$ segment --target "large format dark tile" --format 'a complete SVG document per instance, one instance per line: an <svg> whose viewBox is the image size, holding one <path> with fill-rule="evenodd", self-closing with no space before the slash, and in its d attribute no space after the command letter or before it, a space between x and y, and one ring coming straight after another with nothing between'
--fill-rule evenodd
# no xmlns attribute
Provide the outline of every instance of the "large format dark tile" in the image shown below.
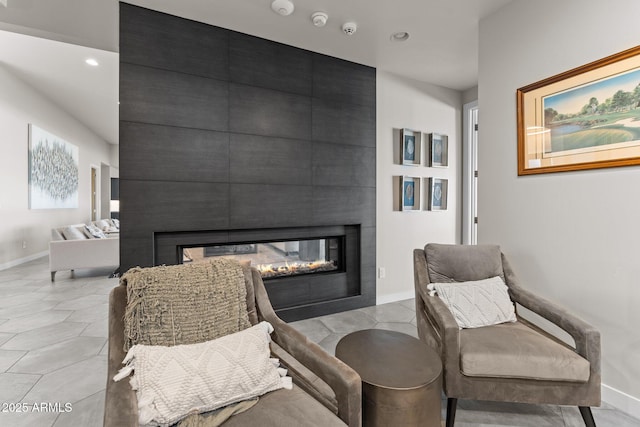
<svg viewBox="0 0 640 427"><path fill-rule="evenodd" d="M125 121L149 123L192 128L224 131L228 130L229 88L227 82L180 73L124 63L120 63L120 120Z"/></svg>
<svg viewBox="0 0 640 427"><path fill-rule="evenodd" d="M231 134L230 141L230 183L246 183L311 185L311 143L303 140L265 137L243 134Z"/></svg>
<svg viewBox="0 0 640 427"><path fill-rule="evenodd" d="M284 185L234 184L230 185L230 229L286 227L305 226L309 224L309 219L312 214L312 188L307 186Z"/></svg>
<svg viewBox="0 0 640 427"><path fill-rule="evenodd" d="M142 8L124 3L120 3L120 61L219 79L227 80L229 75L228 62L228 30Z"/></svg>
<svg viewBox="0 0 640 427"><path fill-rule="evenodd" d="M230 32L229 50L230 80L239 83L303 95L311 96L312 88L312 56L311 52L259 38L235 32Z"/></svg>
<svg viewBox="0 0 640 427"><path fill-rule="evenodd" d="M148 181L126 180L120 179L121 226L121 233L131 237L150 237L150 232L222 229L227 228L229 211L228 204L228 184Z"/></svg>
<svg viewBox="0 0 640 427"><path fill-rule="evenodd" d="M154 258L154 242L152 233L148 232L146 236L121 237L120 258L119 274L123 274L131 268L138 266L143 267L149 267L155 265Z"/></svg>
<svg viewBox="0 0 640 427"><path fill-rule="evenodd" d="M363 187L364 188L350 187L327 187L313 186L313 218L315 223L334 224L360 224L363 226L375 226L375 201L376 199L375 188Z"/></svg>
<svg viewBox="0 0 640 427"><path fill-rule="evenodd" d="M362 65L319 54L313 54L313 96L319 98L330 100L335 102L355 104L376 107L376 69Z"/></svg>
<svg viewBox="0 0 640 427"><path fill-rule="evenodd" d="M376 187L376 149L372 147L363 147L330 143L314 142L312 162L313 166L313 185L333 186Z"/></svg>
<svg viewBox="0 0 640 427"><path fill-rule="evenodd" d="M148 124L125 122L120 122L120 179L176 181L207 182L227 182L229 178L229 137L227 133Z"/></svg>
<svg viewBox="0 0 640 427"><path fill-rule="evenodd" d="M323 141L349 145L354 145L372 147L376 147L376 112L375 107L341 103L337 101L312 98L312 140L317 141Z"/></svg>
<svg viewBox="0 0 640 427"><path fill-rule="evenodd" d="M311 136L311 101L309 97L250 86L235 84L230 84L229 111L229 127L231 132L309 140Z"/></svg>

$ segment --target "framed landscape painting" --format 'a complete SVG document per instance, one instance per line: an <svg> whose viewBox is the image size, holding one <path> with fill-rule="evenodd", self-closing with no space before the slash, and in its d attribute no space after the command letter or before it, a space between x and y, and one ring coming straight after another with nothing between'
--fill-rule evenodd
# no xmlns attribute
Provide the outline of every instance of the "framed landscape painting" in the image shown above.
<svg viewBox="0 0 640 427"><path fill-rule="evenodd" d="M517 90L518 160L518 174L522 175L632 165L640 164L640 47L631 49L524 87Z"/></svg>
<svg viewBox="0 0 640 427"><path fill-rule="evenodd" d="M29 128L29 209L45 209L78 208L78 147L30 123Z"/></svg>

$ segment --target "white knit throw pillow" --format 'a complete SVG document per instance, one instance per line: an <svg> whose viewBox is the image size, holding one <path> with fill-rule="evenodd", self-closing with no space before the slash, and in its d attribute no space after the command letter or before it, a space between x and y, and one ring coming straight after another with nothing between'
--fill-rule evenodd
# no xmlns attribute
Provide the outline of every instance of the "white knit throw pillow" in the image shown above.
<svg viewBox="0 0 640 427"><path fill-rule="evenodd" d="M514 305L508 294L508 289L501 277L497 276L487 279L476 281L445 283L434 283L433 287L437 293L453 314L460 328L474 328L509 322L516 322Z"/></svg>
<svg viewBox="0 0 640 427"><path fill-rule="evenodd" d="M123 362L126 366L114 377L114 381L119 381L134 372L130 382L137 395L140 425L159 426L169 426L191 414L209 411L234 403L262 395L270 391L282 388L292 389L291 377L286 377L286 370L279 367L279 359L271 359L269 350L270 334L274 328L267 322L262 322L252 327L208 342L170 347L160 346L134 345L128 352Z"/></svg>

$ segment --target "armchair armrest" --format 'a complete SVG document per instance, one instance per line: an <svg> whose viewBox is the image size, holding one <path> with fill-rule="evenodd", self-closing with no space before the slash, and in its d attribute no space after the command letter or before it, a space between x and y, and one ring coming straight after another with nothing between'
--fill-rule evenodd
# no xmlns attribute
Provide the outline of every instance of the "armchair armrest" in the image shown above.
<svg viewBox="0 0 640 427"><path fill-rule="evenodd" d="M577 353L587 359L590 363L592 367L592 372L600 372L600 333L596 328L571 313L565 309L550 301L531 292L520 286L519 281L503 254L502 259L505 278L509 287L509 292L513 301L521 305L551 322L569 334L574 339Z"/></svg>
<svg viewBox="0 0 640 427"><path fill-rule="evenodd" d="M428 274L426 260L424 251L420 249L414 249L414 274L416 297L421 300L416 302L417 310L424 306L424 313L428 318L437 335L436 339L440 340L439 345L442 350L442 361L444 365L451 368L445 370L445 375L457 372L460 365L460 329L452 313L441 299L435 296L430 296L427 286L431 283Z"/></svg>
<svg viewBox="0 0 640 427"><path fill-rule="evenodd" d="M126 288L121 285L114 288L110 293L109 316L108 371L106 390L104 418L103 427L138 427L138 415L137 399L135 393L132 389L128 380L114 382L113 378L122 366L122 362L125 356L124 347L124 313L126 306Z"/></svg>
<svg viewBox="0 0 640 427"><path fill-rule="evenodd" d="M260 275L256 270L252 270L253 280L255 287L256 302L260 316L274 327L272 337L275 343L281 347L303 365L330 386L336 397L339 417L351 427L357 427L361 425L361 398L362 388L360 376L351 368L343 362L327 353L319 346L279 318L273 310Z"/></svg>
<svg viewBox="0 0 640 427"><path fill-rule="evenodd" d="M438 297L429 295L426 284L419 284L419 293L425 308L426 314L429 316L442 340L444 354L443 357L448 360L450 356L458 358L460 350L459 345L459 335L460 329L453 315L443 301Z"/></svg>

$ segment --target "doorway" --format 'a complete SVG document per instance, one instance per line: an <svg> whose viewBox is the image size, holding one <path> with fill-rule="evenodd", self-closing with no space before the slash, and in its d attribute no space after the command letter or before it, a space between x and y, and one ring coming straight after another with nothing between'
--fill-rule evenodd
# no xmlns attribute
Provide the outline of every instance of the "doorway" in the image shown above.
<svg viewBox="0 0 640 427"><path fill-rule="evenodd" d="M92 166L91 169L91 177L90 181L91 185L90 203L91 209L91 221L95 221L98 219L97 216L97 168Z"/></svg>
<svg viewBox="0 0 640 427"><path fill-rule="evenodd" d="M464 105L463 110L463 206L462 233L462 244L477 244L478 224L478 220L477 209L478 201L477 197L478 193L478 127L478 102L476 101Z"/></svg>

